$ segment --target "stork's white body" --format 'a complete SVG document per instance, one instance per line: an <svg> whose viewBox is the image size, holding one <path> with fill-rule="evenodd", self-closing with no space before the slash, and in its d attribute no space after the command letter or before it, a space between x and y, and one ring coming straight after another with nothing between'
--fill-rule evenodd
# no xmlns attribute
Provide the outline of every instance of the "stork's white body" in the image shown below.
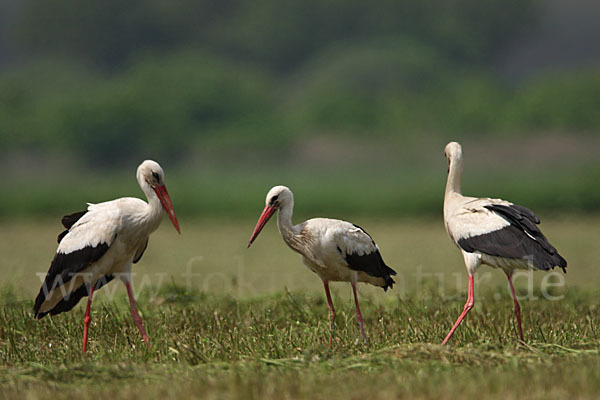
<svg viewBox="0 0 600 400"><path fill-rule="evenodd" d="M108 248L102 257L85 268L75 273L72 279L64 283L65 289L60 281L51 283L55 289L50 291L40 309L39 313L44 313L54 308L58 302L63 299L65 295L84 284L91 284L97 282L102 276L113 276L121 279L124 283L131 282L131 270L133 261L138 259L145 250L150 234L156 230L160 224L163 213L159 199L155 196L154 206L137 198L122 198L97 204L89 204L87 211L69 230L59 244L57 254L71 254L87 248L96 248L101 244L106 244Z"/></svg>
<svg viewBox="0 0 600 400"><path fill-rule="evenodd" d="M462 239L483 235L503 229L510 225L508 221L485 207L492 205L512 206L514 204L500 199L467 197L450 190L445 196L444 207L444 220L446 229L453 243L458 247L462 254L469 274L473 275L478 267L483 264L502 269L506 272L511 273L516 269L526 269L531 267L529 260L493 256L479 251L467 252L459 246L458 241Z"/></svg>
<svg viewBox="0 0 600 400"><path fill-rule="evenodd" d="M97 204L88 204L88 210L65 216L62 221L66 230L58 236L59 246L35 302L34 309L36 318L41 318L48 314L55 315L72 309L82 297L88 295L88 303L85 316L83 352L86 350L88 326L91 320L90 311L93 292L114 278L118 278L124 282L129 296L132 316L145 341L148 339L138 314L131 286L131 264L139 261L147 246L149 235L159 227L164 208L178 232L179 226L173 210L170 198L164 184L164 173L158 163L147 159L137 168L137 180L142 190L148 198L148 202L135 198L128 197Z"/></svg>
<svg viewBox="0 0 600 400"><path fill-rule="evenodd" d="M329 281L343 281L351 283L355 299L356 313L362 336L366 340L357 296L356 283L361 282L369 283L387 290L394 282L391 276L397 273L386 265L382 258L378 247L370 236L361 228L348 222L334 219L322 218L314 218L297 225L292 225L292 218L294 201L292 192L286 186L275 186L267 194L265 208L262 213L252 235L248 246L250 246L273 214L278 211L277 222L278 228L286 244L293 250L301 254L303 263L320 277L323 282L330 312L329 317L332 325L330 331L329 344L331 348L335 313L329 289Z"/></svg>
<svg viewBox="0 0 600 400"><path fill-rule="evenodd" d="M303 263L324 281L361 282L369 283L376 286L384 286L386 281L382 278L373 276L361 271L350 269L343 255L348 254L363 256L380 250L369 235L360 228L346 221L324 218L313 218L295 226L291 226L291 217L287 218L286 214L282 209L278 215L278 228L286 244L293 250L301 254Z"/></svg>
<svg viewBox="0 0 600 400"><path fill-rule="evenodd" d="M469 277L469 287L467 300L464 309L442 344L448 341L460 323L474 305L474 285L473 276L479 266L483 264L502 269L507 276L514 302L520 338L524 341L521 325L520 308L512 282L512 275L515 269L531 269L548 270L557 266L565 270L567 262L548 241L537 226L540 222L538 217L529 209L500 199L467 197L461 194L462 148L459 143L451 142L446 147L445 152L449 165L444 201L444 221L446 229L452 241L461 250Z"/></svg>

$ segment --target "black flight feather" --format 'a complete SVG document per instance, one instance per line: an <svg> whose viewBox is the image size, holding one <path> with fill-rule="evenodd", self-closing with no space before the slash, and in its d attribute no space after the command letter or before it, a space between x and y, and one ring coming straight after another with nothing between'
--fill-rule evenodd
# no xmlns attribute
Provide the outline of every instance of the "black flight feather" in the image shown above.
<svg viewBox="0 0 600 400"><path fill-rule="evenodd" d="M139 254L140 255L137 255L133 261L134 265L135 264L140 261L144 253L147 248L148 244L148 240L147 238L143 248Z"/></svg>
<svg viewBox="0 0 600 400"><path fill-rule="evenodd" d="M478 251L488 255L514 259L529 259L537 269L549 270L557 266L561 268L566 272L567 262L548 241L537 225L541 220L530 210L524 206L491 204L484 207L497 214L511 224L507 226L485 234L460 239L458 243L461 248L468 252Z"/></svg>
<svg viewBox="0 0 600 400"><path fill-rule="evenodd" d="M363 272L371 276L372 276L384 279L385 283L382 287L386 292L388 288L393 288L394 280L390 277L397 274L393 269L386 265L375 243L370 236L364 229L357 225L353 225L370 237L375 250L373 252L360 255L357 253L349 253L343 254L342 250L338 247L338 251L342 256L344 258L350 269Z"/></svg>
<svg viewBox="0 0 600 400"><path fill-rule="evenodd" d="M87 213L87 210L83 211L82 211L67 215L63 216L62 221L61 219L62 224L66 230L62 232L58 235L57 242L60 243L64 237L68 234L70 229L81 217Z"/></svg>
<svg viewBox="0 0 600 400"><path fill-rule="evenodd" d="M65 254L60 252L56 253L42 286L35 301L34 310L37 316L38 312L46 297L53 289L60 290L60 287L72 279L78 273L79 273L91 264L97 261L105 254L109 247L108 243L99 243L96 247L88 246L70 253Z"/></svg>
<svg viewBox="0 0 600 400"><path fill-rule="evenodd" d="M56 315L70 310L84 297L89 295L89 284L83 284L74 291L68 294L49 311L41 313L36 312L36 318L39 319L43 318L46 314ZM98 290L113 279L114 279L114 275L104 275L99 278L94 286L94 290ZM39 309L37 305L37 298L36 301L36 308Z"/></svg>

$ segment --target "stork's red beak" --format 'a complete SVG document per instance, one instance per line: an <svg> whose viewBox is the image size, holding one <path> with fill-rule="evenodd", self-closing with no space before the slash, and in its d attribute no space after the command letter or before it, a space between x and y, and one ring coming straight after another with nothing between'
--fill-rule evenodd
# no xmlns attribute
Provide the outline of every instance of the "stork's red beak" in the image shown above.
<svg viewBox="0 0 600 400"><path fill-rule="evenodd" d="M160 200L162 205L173 225L179 234L181 233L178 221L175 214L171 200L165 185L162 185L153 187L153 189L157 195Z"/></svg>
<svg viewBox="0 0 600 400"><path fill-rule="evenodd" d="M269 206L267 205L264 209L256 225L253 233L248 244L248 248L249 248L273 214L275 213L276 209L274 206Z"/></svg>

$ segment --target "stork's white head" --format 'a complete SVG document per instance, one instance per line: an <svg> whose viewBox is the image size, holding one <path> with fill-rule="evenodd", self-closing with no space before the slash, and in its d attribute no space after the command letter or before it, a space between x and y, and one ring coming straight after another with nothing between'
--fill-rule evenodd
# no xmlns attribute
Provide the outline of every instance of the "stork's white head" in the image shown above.
<svg viewBox="0 0 600 400"><path fill-rule="evenodd" d="M453 160L462 158L462 149L461 145L457 142L451 142L446 145L445 150L445 155L449 162Z"/></svg>
<svg viewBox="0 0 600 400"><path fill-rule="evenodd" d="M180 233L179 225L173 207L172 203L164 182L164 172L161 166L156 162L152 160L146 160L140 164L137 170L137 179L143 190L145 186L149 186L152 189L159 199L164 209L176 230Z"/></svg>
<svg viewBox="0 0 600 400"><path fill-rule="evenodd" d="M293 194L289 188L285 186L280 185L272 187L267 194L265 202L265 206L272 206L276 209L279 209L288 204L293 203Z"/></svg>
<svg viewBox="0 0 600 400"><path fill-rule="evenodd" d="M271 188L267 194L265 202L265 207L259 218L249 242L248 247L251 245L268 221L277 210L287 206L293 206L293 194L289 188L285 186L279 185Z"/></svg>
<svg viewBox="0 0 600 400"><path fill-rule="evenodd" d="M152 160L146 160L140 164L137 170L137 177L138 181L144 180L150 187L164 185L164 172L161 166L156 162Z"/></svg>

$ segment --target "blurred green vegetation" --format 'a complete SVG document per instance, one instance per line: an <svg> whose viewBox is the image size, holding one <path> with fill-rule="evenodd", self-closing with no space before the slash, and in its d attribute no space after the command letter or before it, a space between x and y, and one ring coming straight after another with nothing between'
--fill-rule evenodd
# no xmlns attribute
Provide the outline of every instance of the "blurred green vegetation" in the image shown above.
<svg viewBox="0 0 600 400"><path fill-rule="evenodd" d="M436 217L441 216L445 182L445 166L437 172L407 171L392 171L378 175L372 171L344 171L326 172L315 170L301 171L295 168L276 171L265 170L197 171L167 171L166 181L177 215L185 217L193 216L231 218L256 218L264 206L265 195L272 186L284 183L295 192L295 221L320 216L345 219L364 217L404 217L415 215ZM468 195L503 198L533 208L541 218L556 214L597 212L600 204L600 190L597 184L600 180L600 167L581 167L529 175L513 171L506 176L488 171L470 174L465 178L464 191ZM0 196L0 217L26 217L51 216L56 219L67 213L86 209L86 202L96 203L126 196L143 197L143 193L136 185L133 168L120 174L61 175L50 180L7 181L10 190Z"/></svg>
<svg viewBox="0 0 600 400"><path fill-rule="evenodd" d="M437 399L474 398L485 400L521 398L534 399L595 398L600 386L599 335L596 328L600 315L597 305L597 291L570 291L562 301L523 301L523 323L526 344L518 345L509 295L499 301L479 302L446 347L439 344L462 307L462 299L450 302L435 291L424 290L427 299L401 299L388 292L385 303L379 304L370 296L362 296L362 306L369 343L359 341L351 296L333 294L337 312L333 349L327 349L327 308L323 297L288 291L239 300L226 294L205 293L167 284L157 296L143 291L138 303L153 347L145 349L130 317L125 296L120 296L113 302L94 301L87 354L81 354L82 309L37 321L31 315L31 301L6 302L0 310L0 388L5 399L65 398L90 399L106 396L116 400L137 398L240 399L284 398L289 399Z"/></svg>
<svg viewBox="0 0 600 400"><path fill-rule="evenodd" d="M95 201L133 193L130 176L141 159L155 158L168 167L171 188L183 213L212 209L218 213L249 214L247 199L261 198L271 185L284 182L303 194L307 211L333 211L318 207L327 201L344 200L339 212L365 210L391 214L436 213L440 208L444 163L425 165L435 159L424 152L439 155L447 140L519 143L526 137L542 137L548 134L588 138L597 136L600 126L600 67L574 73L550 72L519 81L509 80L498 71L498 63L509 46L537 26L543 2L535 0L454 0L435 4L418 0L382 0L280 1L276 0L164 1L70 0L25 0L14 7L12 17L2 29L15 54L0 72L0 158L9 169L5 178L14 189L0 200L0 215L51 213L86 201ZM561 210L598 211L600 192L596 184L600 163L578 162L567 167L553 166L554 160L544 160L528 175L516 174L493 186L485 171L470 175L483 195L499 189L499 196L526 200L529 206ZM315 149L300 149L306 142L326 153L332 149L318 147L322 136L339 140L341 154L348 146L360 147L367 141L375 144L363 159L356 160L356 152L309 168ZM75 187L70 183L101 169L112 171L106 178L98 174L92 187ZM398 160L378 160L377 153L394 147ZM58 177L51 174L59 159ZM23 158L31 169L23 168Z"/></svg>

